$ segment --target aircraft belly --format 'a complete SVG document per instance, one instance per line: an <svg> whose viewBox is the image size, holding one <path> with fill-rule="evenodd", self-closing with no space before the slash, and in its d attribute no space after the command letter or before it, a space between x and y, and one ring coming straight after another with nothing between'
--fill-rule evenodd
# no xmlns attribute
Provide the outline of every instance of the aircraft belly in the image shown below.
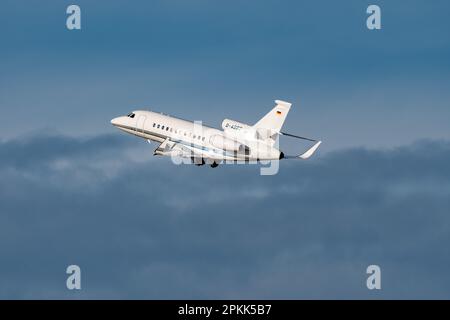
<svg viewBox="0 0 450 320"><path fill-rule="evenodd" d="M143 134L146 136L143 138L149 139L153 141L154 141L162 143L165 139L166 138L161 138L161 137L148 134Z"/></svg>

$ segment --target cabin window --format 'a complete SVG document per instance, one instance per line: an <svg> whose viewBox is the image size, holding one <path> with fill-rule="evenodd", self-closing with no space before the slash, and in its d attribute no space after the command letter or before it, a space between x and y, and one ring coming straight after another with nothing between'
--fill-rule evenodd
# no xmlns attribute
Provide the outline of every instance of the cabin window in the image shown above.
<svg viewBox="0 0 450 320"><path fill-rule="evenodd" d="M160 127L159 123L157 126L158 130Z"/></svg>
<svg viewBox="0 0 450 320"><path fill-rule="evenodd" d="M205 141L205 137L202 137L202 141Z"/></svg>
<svg viewBox="0 0 450 320"><path fill-rule="evenodd" d="M156 123L153 123L153 127L157 126L156 125Z"/></svg>
<svg viewBox="0 0 450 320"><path fill-rule="evenodd" d="M193 135L194 140L196 137L196 135Z"/></svg>
<svg viewBox="0 0 450 320"><path fill-rule="evenodd" d="M165 126L164 125L160 128L163 130L164 130Z"/></svg>
<svg viewBox="0 0 450 320"><path fill-rule="evenodd" d="M166 127L166 131L169 131L169 127Z"/></svg>

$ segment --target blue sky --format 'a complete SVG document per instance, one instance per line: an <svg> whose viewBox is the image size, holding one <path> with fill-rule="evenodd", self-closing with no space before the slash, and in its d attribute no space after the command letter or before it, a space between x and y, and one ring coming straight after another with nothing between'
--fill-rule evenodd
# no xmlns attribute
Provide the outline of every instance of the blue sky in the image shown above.
<svg viewBox="0 0 450 320"><path fill-rule="evenodd" d="M0 298L7 298L355 298L449 298L448 264L450 177L448 170L450 129L450 40L447 23L449 1L226 1L179 1L76 1L82 11L82 31L68 31L65 27L67 1L3 1L0 13L0 190ZM323 139L318 155L307 162L296 163L282 162L279 176L261 178L257 167L226 166L217 168L174 167L169 160L152 158L152 146L114 130L108 120L131 110L147 108L218 126L225 117L253 124L273 106L273 99L283 99L294 103L285 126L287 132ZM65 289L65 267L73 262L83 269L83 290L76 294ZM374 293L365 289L365 266L379 263L383 271L383 291ZM382 8L382 31L369 31L365 25L367 5L374 3Z"/></svg>
<svg viewBox="0 0 450 320"><path fill-rule="evenodd" d="M273 104L273 100L279 98L291 101L294 106L285 127L295 133L320 137L327 143L322 147L325 151L347 146L382 147L409 143L419 138L448 138L450 42L446 26L446 14L450 8L446 1L412 1L407 4L377 1L382 8L383 30L370 32L365 25L367 1L320 1L310 2L288 1L228 1L224 3L213 1L134 1L131 5L125 1L111 1L107 4L90 1L78 1L82 9L82 30L70 32L65 27L65 1L47 1L35 6L26 1L7 1L2 5L1 18L2 39L0 89L0 105L12 117L20 117L20 121L2 120L1 133L5 138L36 129L54 129L65 134L79 136L111 132L109 119L135 108L159 110L219 126L224 117L255 123Z"/></svg>

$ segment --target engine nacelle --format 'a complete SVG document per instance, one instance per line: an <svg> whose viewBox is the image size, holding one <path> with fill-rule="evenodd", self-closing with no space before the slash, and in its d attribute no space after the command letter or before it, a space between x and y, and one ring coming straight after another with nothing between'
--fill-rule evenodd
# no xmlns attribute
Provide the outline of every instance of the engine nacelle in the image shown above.
<svg viewBox="0 0 450 320"><path fill-rule="evenodd" d="M249 148L243 144L239 142L232 139L227 138L221 135L212 135L210 139L210 143L215 147L224 150L243 153L249 151Z"/></svg>
<svg viewBox="0 0 450 320"><path fill-rule="evenodd" d="M244 131L251 128L249 125L236 121L228 119L224 119L222 123L222 129L225 131L233 131L235 132Z"/></svg>

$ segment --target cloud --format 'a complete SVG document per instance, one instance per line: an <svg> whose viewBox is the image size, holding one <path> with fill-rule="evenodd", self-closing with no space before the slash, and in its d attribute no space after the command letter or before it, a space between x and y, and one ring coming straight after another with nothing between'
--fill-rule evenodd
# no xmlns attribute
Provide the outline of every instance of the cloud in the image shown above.
<svg viewBox="0 0 450 320"><path fill-rule="evenodd" d="M410 145L388 150L348 149L320 155L306 162L283 161L278 176L260 176L257 166L220 166L216 168L189 166L174 166L169 159L153 157L147 143L130 137L107 135L83 139L54 135L37 135L0 142L0 252L3 262L0 266L0 297L5 298L377 298L448 298L450 281L447 271L450 260L446 250L450 242L450 220L448 213L450 202L450 143L446 141L421 141ZM75 293L65 289L65 268L70 264L79 264L82 270L82 291ZM365 268L371 263L382 267L382 292L372 292L365 288Z"/></svg>

